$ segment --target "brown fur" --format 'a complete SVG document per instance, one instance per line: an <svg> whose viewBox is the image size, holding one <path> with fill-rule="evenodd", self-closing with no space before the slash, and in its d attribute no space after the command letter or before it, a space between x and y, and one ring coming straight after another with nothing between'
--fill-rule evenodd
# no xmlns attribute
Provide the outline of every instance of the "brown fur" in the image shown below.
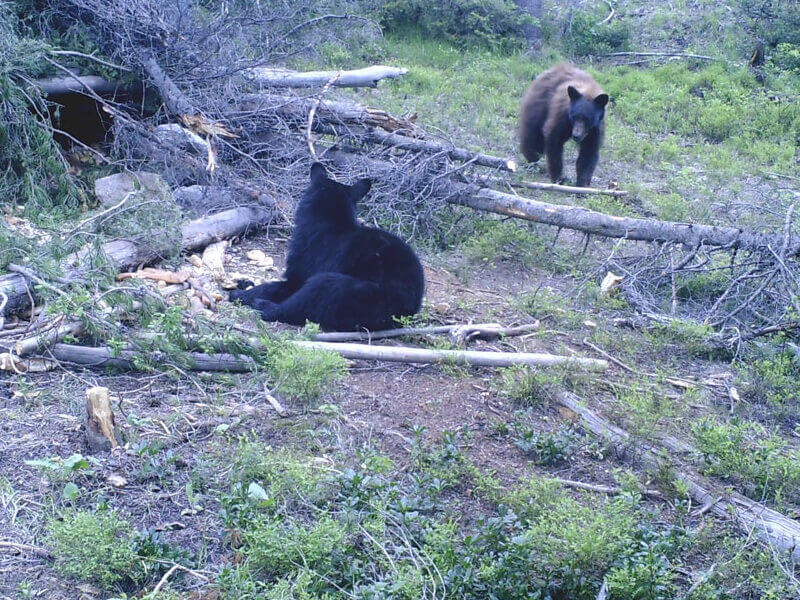
<svg viewBox="0 0 800 600"><path fill-rule="evenodd" d="M572 132L568 116L570 101L568 90L570 86L574 87L589 101L604 93L592 76L569 63L561 63L540 74L530 85L520 104L520 119L519 132L521 152L529 162L536 162L546 151L548 155L548 170L559 179L561 174L560 155L564 143L569 140ZM604 129L604 121L600 121L595 141L598 150ZM551 164L551 155L558 151L557 165Z"/></svg>

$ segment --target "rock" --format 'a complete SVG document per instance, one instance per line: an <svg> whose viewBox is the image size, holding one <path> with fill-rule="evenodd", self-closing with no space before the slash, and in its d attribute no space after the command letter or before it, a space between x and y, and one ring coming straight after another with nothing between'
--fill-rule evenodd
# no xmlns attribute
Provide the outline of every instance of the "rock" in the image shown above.
<svg viewBox="0 0 800 600"><path fill-rule="evenodd" d="M609 271L604 278L600 286L601 292L605 295L609 295L620 285L624 278Z"/></svg>
<svg viewBox="0 0 800 600"><path fill-rule="evenodd" d="M203 262L202 257L196 254L193 254L188 257L187 261L193 266L199 268L203 267Z"/></svg>
<svg viewBox="0 0 800 600"><path fill-rule="evenodd" d="M440 302L435 304L433 308L437 313L442 314L447 314L451 309L450 304L446 302Z"/></svg>
<svg viewBox="0 0 800 600"><path fill-rule="evenodd" d="M197 154L207 154L209 150L208 142L198 135L183 127L174 123L158 125L154 131L159 140L168 145L191 151Z"/></svg>
<svg viewBox="0 0 800 600"><path fill-rule="evenodd" d="M141 171L130 173L119 173L98 179L95 183L95 195L101 205L108 207L118 204L127 196L135 192L140 192L144 198L149 199L167 194L169 189L164 180L158 174Z"/></svg>
<svg viewBox="0 0 800 600"><path fill-rule="evenodd" d="M216 242L207 246L202 255L202 260L205 265L212 273L216 277L224 277L225 273L224 267L225 251L228 244L228 240L221 240L223 241Z"/></svg>
<svg viewBox="0 0 800 600"><path fill-rule="evenodd" d="M257 250L251 250L246 253L247 258L252 262L256 263L257 266L264 268L268 268L274 266L274 261L272 257L268 256L261 250L255 249Z"/></svg>

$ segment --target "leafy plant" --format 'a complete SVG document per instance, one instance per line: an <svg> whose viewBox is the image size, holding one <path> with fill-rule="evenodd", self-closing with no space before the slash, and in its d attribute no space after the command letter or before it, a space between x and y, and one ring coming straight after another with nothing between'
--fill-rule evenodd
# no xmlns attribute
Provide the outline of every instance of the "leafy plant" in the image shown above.
<svg viewBox="0 0 800 600"><path fill-rule="evenodd" d="M54 557L56 569L63 574L85 580L94 581L106 587L132 576L136 560L131 529L128 523L113 512L97 512L75 511L66 513L59 519L52 519L48 525L49 534L47 542Z"/></svg>

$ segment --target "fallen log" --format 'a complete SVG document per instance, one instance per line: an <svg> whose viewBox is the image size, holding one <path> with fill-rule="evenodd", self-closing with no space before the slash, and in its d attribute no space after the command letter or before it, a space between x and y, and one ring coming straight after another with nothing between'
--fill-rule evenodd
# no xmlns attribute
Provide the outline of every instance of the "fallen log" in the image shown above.
<svg viewBox="0 0 800 600"><path fill-rule="evenodd" d="M800 561L800 523L764 505L735 492L712 490L699 476L693 475L685 469L675 469L675 477L686 486L693 500L704 506L708 506L710 511L717 516L724 519L733 517L740 528L748 535L754 533L765 542L790 554L794 561ZM630 443L630 435L624 430L614 425L585 406L579 397L569 392L565 392L557 396L557 402L576 415L587 429L617 446L622 454ZM645 444L638 444L642 458L647 467L656 470L660 467L661 458L657 450Z"/></svg>
<svg viewBox="0 0 800 600"><path fill-rule="evenodd" d="M415 127L411 121L394 116L384 110L351 102L326 100L318 103L317 98L308 98L261 93L243 95L236 105L234 111L229 112L229 116L235 118L240 112L267 114L273 113L285 120L304 128L307 124L308 114L317 104L315 118L318 123L360 125L379 128L391 132L400 130L413 131Z"/></svg>
<svg viewBox="0 0 800 600"><path fill-rule="evenodd" d="M190 116L200 113L191 101L172 80L161 67L153 56L147 56L142 62L142 66L146 73L158 90L164 103L171 113L177 116Z"/></svg>
<svg viewBox="0 0 800 600"><path fill-rule="evenodd" d="M283 69L267 67L256 67L245 73L246 77L262 86L271 87L278 87L299 88L323 86L332 79L336 78L332 85L338 87L375 87L380 80L400 77L408 73L408 69L381 65L376 65L360 69L341 71L318 71L300 72Z"/></svg>
<svg viewBox="0 0 800 600"><path fill-rule="evenodd" d="M84 93L88 90L100 95L106 95L115 93L126 86L121 83L107 80L98 76L76 76L72 77L64 77L43 79L34 81L34 84L44 96L59 96L77 93Z"/></svg>
<svg viewBox="0 0 800 600"><path fill-rule="evenodd" d="M390 133L379 129L367 128L354 136L359 140L391 147L428 154L442 154L453 160L489 167L504 171L515 172L518 166L514 159L498 157L456 147L451 144L427 139L417 139L394 132ZM320 124L315 124L313 128L318 133L338 134L330 125Z"/></svg>
<svg viewBox="0 0 800 600"><path fill-rule="evenodd" d="M48 353L59 362L93 368L102 367L112 367L125 370L138 370L134 358L141 355L133 350L124 350L116 352L107 347L94 347L63 344L54 344ZM254 370L256 365L253 360L248 357L235 356L227 353L213 354L196 353L189 353L190 365L192 369L197 371L248 372ZM158 363L164 363L167 357L159 351L148 356L152 361Z"/></svg>
<svg viewBox="0 0 800 600"><path fill-rule="evenodd" d="M457 193L448 197L448 202L468 207L595 235L638 241L679 243L688 247L713 246L758 251L769 248L780 249L783 243L783 236L764 234L739 228L613 216L581 207L552 204L467 184L451 183L450 188ZM800 253L800 240L794 235L788 245L787 256L794 256Z"/></svg>
<svg viewBox="0 0 800 600"><path fill-rule="evenodd" d="M680 243L688 247L711 246L754 251L762 251L770 248L777 253L786 248L785 256L797 256L800 252L800 239L796 236L773 235L732 227L724 227L636 218L615 216L576 206L553 204L502 192L478 185L447 179L440 183L436 193L449 203L557 227L575 230L604 237L619 238L637 241ZM324 155L340 167L351 168L367 166L377 172L391 170L395 167L387 161L366 157L339 149L332 149Z"/></svg>
<svg viewBox="0 0 800 600"><path fill-rule="evenodd" d="M250 229L268 224L272 217L272 211L265 208L241 207L222 212L187 223L182 226L182 250L192 250L204 247L214 241L244 234ZM100 249L100 254L105 257L110 267L117 272L159 260L162 255L158 248L145 242L129 240L116 240L105 243ZM9 298L4 311L6 315L17 313L30 307L30 299L33 292L28 286L26 278L21 274L14 273L0 276L0 292ZM79 279L86 270L92 267L94 249L85 249L66 257L61 262L61 267L70 282Z"/></svg>
<svg viewBox="0 0 800 600"><path fill-rule="evenodd" d="M459 350L440 350L392 346L379 346L349 343L306 341L294 341L290 343L303 348L335 352L348 359L375 360L394 362L435 363L496 367L506 367L514 365L525 365L539 367L562 366L585 369L591 371L604 371L609 364L604 360L537 353L496 352Z"/></svg>

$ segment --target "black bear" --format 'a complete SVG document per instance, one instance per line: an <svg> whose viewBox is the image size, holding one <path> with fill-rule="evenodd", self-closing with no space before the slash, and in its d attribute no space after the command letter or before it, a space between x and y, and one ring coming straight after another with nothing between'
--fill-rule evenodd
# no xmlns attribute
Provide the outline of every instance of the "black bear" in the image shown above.
<svg viewBox="0 0 800 600"><path fill-rule="evenodd" d="M546 154L548 171L552 183L562 182L563 156L563 146L571 138L580 145L576 166L578 187L589 187L594 170L597 164L605 127L604 116L609 97L589 74L568 63L561 63L539 75L531 84L521 102L519 135L522 153L529 162L538 161L542 154Z"/></svg>
<svg viewBox="0 0 800 600"><path fill-rule="evenodd" d="M385 231L359 225L356 218L355 204L367 194L371 186L370 179L361 179L353 185L345 185L330 179L321 163L314 163L311 168L311 182L298 204L295 215L295 227L290 241L284 280L266 283L252 288L232 291L229 297L257 309L265 320L304 326L307 320L317 323L325 330L385 329L394 325L394 317L412 315L420 309L424 288L424 275L420 261L412 249L401 239Z"/></svg>

